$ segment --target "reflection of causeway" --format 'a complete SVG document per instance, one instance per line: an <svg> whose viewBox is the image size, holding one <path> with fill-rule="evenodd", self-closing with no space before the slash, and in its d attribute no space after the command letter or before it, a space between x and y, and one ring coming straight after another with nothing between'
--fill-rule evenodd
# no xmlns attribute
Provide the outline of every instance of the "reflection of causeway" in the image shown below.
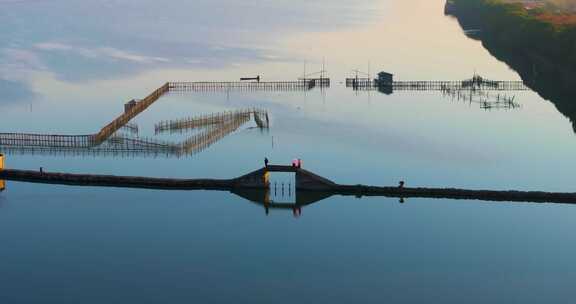
<svg viewBox="0 0 576 304"><path fill-rule="evenodd" d="M149 107L170 90L179 90L181 85L185 86L192 83L183 83L167 82L143 99L139 100L132 100L125 104L124 112L104 127L97 134L85 135L58 135L15 133L0 133L0 151L7 153L34 154L98 155L157 156L174 156L178 157L195 153L201 151L235 130L243 124L250 120L252 114L259 127L268 128L267 114L258 110L248 110L219 114L225 118L221 123L209 126L197 134L178 144L171 143L150 139L119 135L118 131L126 130L133 135L138 132L129 122ZM266 124L263 123L263 117L266 117Z"/></svg>
<svg viewBox="0 0 576 304"><path fill-rule="evenodd" d="M0 134L0 151L11 154L47 154L84 155L115 155L138 156L167 156L180 157L200 152L219 140L231 133L253 118L259 128L268 128L268 114L262 110L251 109L213 114L208 117L216 117L218 122L207 120L203 117L197 119L191 118L187 120L196 122L195 128L201 130L180 143L175 143L149 138L134 137L116 132L104 141L100 143L94 141L94 135L49 135L14 133L6 133Z"/></svg>
<svg viewBox="0 0 576 304"><path fill-rule="evenodd" d="M296 217L302 214L302 208L313 204L330 197L334 194L330 192L310 191L297 191L294 193L295 197L295 202L291 203L279 202L272 201L270 198L270 189L233 189L231 192L255 204L262 206L267 214L272 210L291 210Z"/></svg>
<svg viewBox="0 0 576 304"><path fill-rule="evenodd" d="M300 215L302 207L309 205L333 195L364 197L365 196L397 197L402 203L405 198L435 198L469 200L477 200L499 202L523 202L576 204L576 193L567 193L532 191L470 190L472 189L407 187L402 184L396 187L387 186L352 185L338 184L307 170L291 166L270 165L236 178L226 179L185 179L127 176L122 176L64 173L10 169L0 169L0 180L5 180L36 183L87 186L138 188L172 190L204 190L229 191L256 203L263 205L266 211L273 209L292 209L295 215ZM296 199L294 203L277 203L270 200L270 172L295 173L295 193Z"/></svg>

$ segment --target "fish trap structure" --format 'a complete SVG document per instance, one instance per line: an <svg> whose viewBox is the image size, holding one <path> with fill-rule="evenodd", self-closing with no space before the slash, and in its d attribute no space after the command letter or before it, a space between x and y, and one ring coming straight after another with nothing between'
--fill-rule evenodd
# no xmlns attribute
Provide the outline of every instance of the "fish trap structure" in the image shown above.
<svg viewBox="0 0 576 304"><path fill-rule="evenodd" d="M189 121L194 122L199 131L181 142L172 142L160 140L154 138L138 137L128 134L115 133L99 144L94 141L94 135L49 135L10 133L0 134L0 151L13 155L81 156L86 157L106 156L127 157L183 157L190 156L203 151L226 136L235 131L253 118L258 126L267 127L268 123L267 111L252 109L218 113L202 117L190 118ZM172 124L172 131L189 126ZM201 126L199 122L205 122Z"/></svg>
<svg viewBox="0 0 576 304"><path fill-rule="evenodd" d="M192 117L176 120L164 121L160 122L155 125L155 134L168 133L182 133L200 128L204 128L216 126L235 120L245 120L247 117L249 121L252 116L256 124L260 128L265 129L269 128L269 119L267 111L260 109L248 109L246 110L240 110L203 115L199 117Z"/></svg>
<svg viewBox="0 0 576 304"><path fill-rule="evenodd" d="M317 79L305 79L293 81L281 81L259 82L254 81L248 82L238 81L240 82L169 82L169 90L172 92L202 92L235 91L306 91L318 88L324 89L330 87L330 78L319 78Z"/></svg>
<svg viewBox="0 0 576 304"><path fill-rule="evenodd" d="M488 110L512 110L521 108L521 105L515 101L515 96L509 96L501 92L495 93L487 91L468 89L457 90L447 89L442 91L443 97L451 99L453 101L459 101L471 104L477 104L481 109Z"/></svg>
<svg viewBox="0 0 576 304"><path fill-rule="evenodd" d="M240 115L232 119L227 121L214 127L207 128L199 134L196 135L184 141L182 144L178 145L178 151L175 155L179 157L185 155L191 155L202 151L223 138L235 131L241 126L250 120L250 115Z"/></svg>
<svg viewBox="0 0 576 304"><path fill-rule="evenodd" d="M124 111L96 133L84 135L43 134L21 133L0 133L0 152L13 154L100 155L115 155L119 154L138 155L163 155L179 157L201 151L247 122L253 117L259 128L269 128L269 118L267 112L261 109L240 110L187 119L182 121L161 123L155 127L157 133L167 130L180 131L202 127L206 129L181 143L162 142L155 139L138 137L138 126L129 122L147 109L164 95L171 91L179 92L198 91L236 90L257 91L283 91L310 90L317 87L323 88L331 86L329 78L319 78L294 81L264 82L167 82L140 100L133 99L124 104ZM129 135L121 135L118 131L127 131Z"/></svg>
<svg viewBox="0 0 576 304"><path fill-rule="evenodd" d="M143 155L150 154L163 154L170 153L171 147L169 143L150 138L135 137L131 137L120 135L113 135L104 142L95 146L91 140L93 136L78 136L56 135L50 135L42 140L33 140L38 138L46 137L45 135L27 134L17 134L16 138L12 137L7 139L5 134L0 134L0 150L6 154L27 155L51 155L56 156L68 155L85 156L132 154L139 154ZM70 139L84 138L84 141L70 140ZM63 142L62 138L68 139L68 141Z"/></svg>
<svg viewBox="0 0 576 304"><path fill-rule="evenodd" d="M346 78L346 86L354 90L363 91L369 91L376 90L389 95L395 91L435 91L458 90L468 89L475 90L500 91L522 91L530 89L521 81L501 81L489 80L475 74L471 79L459 81L394 81L365 78Z"/></svg>
<svg viewBox="0 0 576 304"><path fill-rule="evenodd" d="M41 134L19 133L0 133L0 146L25 147L47 147L70 148L82 147L87 148L93 146L93 135L61 135Z"/></svg>

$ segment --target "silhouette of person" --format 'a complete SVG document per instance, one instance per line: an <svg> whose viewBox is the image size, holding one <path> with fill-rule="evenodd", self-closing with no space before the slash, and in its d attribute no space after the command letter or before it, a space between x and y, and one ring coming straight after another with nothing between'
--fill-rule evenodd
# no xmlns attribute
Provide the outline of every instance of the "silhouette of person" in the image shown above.
<svg viewBox="0 0 576 304"><path fill-rule="evenodd" d="M268 166L269 161L267 157L266 156L264 160L265 166L265 167L269 167Z"/></svg>
<svg viewBox="0 0 576 304"><path fill-rule="evenodd" d="M403 189L401 188L405 188L404 187L405 182L404 181L400 181L399 184L398 188Z"/></svg>

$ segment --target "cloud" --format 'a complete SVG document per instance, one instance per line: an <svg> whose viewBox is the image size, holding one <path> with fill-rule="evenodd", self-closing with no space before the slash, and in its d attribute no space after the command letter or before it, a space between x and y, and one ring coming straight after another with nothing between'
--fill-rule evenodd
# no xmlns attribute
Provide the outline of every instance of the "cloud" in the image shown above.
<svg viewBox="0 0 576 304"><path fill-rule="evenodd" d="M226 66L236 67L238 63L287 60L287 58L278 55L274 56L262 49L225 46L221 44L211 44L184 42L176 42L164 41L161 45L152 40L131 39L130 47L116 45L115 47L86 45L86 41L64 42L60 40L37 41L29 44L26 48L30 54L35 54L46 68L44 70L54 73L58 79L71 82L84 81L105 78L121 77L130 74L138 73L151 68L210 68ZM154 54L163 54L158 57Z"/></svg>
<svg viewBox="0 0 576 304"><path fill-rule="evenodd" d="M170 59L164 57L152 56L148 56L112 47L101 47L91 48L79 47L57 42L42 42L34 44L34 48L41 51L56 52L67 52L92 59L103 58L105 59L120 60L143 64L164 63L170 62Z"/></svg>
<svg viewBox="0 0 576 304"><path fill-rule="evenodd" d="M46 67L36 53L28 50L15 48L9 48L1 50L0 54L0 78L14 80L23 80L27 78L30 72L45 70Z"/></svg>
<svg viewBox="0 0 576 304"><path fill-rule="evenodd" d="M42 50L51 51L55 50L64 51L70 50L74 49L70 46L64 44L53 42L44 42L42 43L38 43L33 46L36 48Z"/></svg>
<svg viewBox="0 0 576 304"><path fill-rule="evenodd" d="M164 62L162 63L170 62L170 60L166 58L161 57L157 57L145 56L136 54L113 48L108 47L106 48L101 48L97 51L106 56L117 59L133 61L134 62L145 63Z"/></svg>

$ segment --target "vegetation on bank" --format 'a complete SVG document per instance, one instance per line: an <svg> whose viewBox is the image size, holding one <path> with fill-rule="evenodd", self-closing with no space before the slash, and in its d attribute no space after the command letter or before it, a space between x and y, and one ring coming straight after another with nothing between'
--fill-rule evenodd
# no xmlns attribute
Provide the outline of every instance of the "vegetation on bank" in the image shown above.
<svg viewBox="0 0 576 304"><path fill-rule="evenodd" d="M485 31L489 33L490 39L504 43L511 49L537 53L541 56L555 60L561 60L564 64L576 66L576 24L568 22L569 18L560 16L567 16L566 11L559 11L552 2L544 2L540 5L532 5L536 2L508 0L449 0L448 5L452 6L455 14L461 17L472 19Z"/></svg>
<svg viewBox="0 0 576 304"><path fill-rule="evenodd" d="M483 11L490 11L494 13L500 13L517 18L523 23L530 22L548 26L559 32L576 27L576 1L544 0L539 1L535 0L530 1L526 0L448 0L448 3L457 7L479 9Z"/></svg>
<svg viewBox="0 0 576 304"><path fill-rule="evenodd" d="M485 48L496 58L504 62L517 72L528 86L544 98L552 102L560 112L570 119L576 133L576 26L554 24L547 19L541 17L543 13L554 13L550 6L544 5L538 1L524 1L520 3L516 0L448 0L446 7L446 13L455 16L463 29L481 29L479 33L475 31L471 38L480 40ZM548 1L557 1L576 2L575 0L544 0ZM526 4L535 5L527 10Z"/></svg>

